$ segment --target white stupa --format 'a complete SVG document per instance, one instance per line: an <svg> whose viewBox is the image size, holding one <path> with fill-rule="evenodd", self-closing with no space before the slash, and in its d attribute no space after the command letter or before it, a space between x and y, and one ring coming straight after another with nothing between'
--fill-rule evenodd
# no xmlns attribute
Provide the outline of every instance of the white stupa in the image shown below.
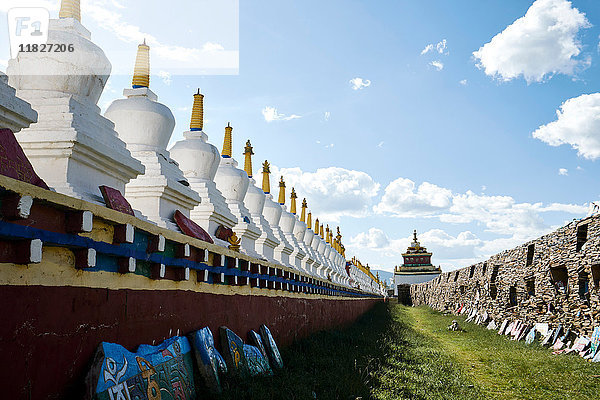
<svg viewBox="0 0 600 400"><path fill-rule="evenodd" d="M305 197L301 204L301 214L299 220L297 220L293 230L293 234L303 251L306 255L302 261L302 268L311 275L315 275L314 264L316 263L314 253L311 248L306 245L304 241L304 237L306 233L307 228L306 219L306 211L308 206Z"/></svg>
<svg viewBox="0 0 600 400"><path fill-rule="evenodd" d="M236 223L233 230L241 241L241 251L246 254L258 258L263 258L256 250L255 242L260 236L262 232L255 224L252 220L250 212L243 203L250 183L249 178L246 172L238 168L238 163L232 156L232 136L233 128L228 124L225 131L223 150L221 154L221 160L215 176L215 181L217 188L223 195L230 210L236 218Z"/></svg>
<svg viewBox="0 0 600 400"><path fill-rule="evenodd" d="M294 250L291 244L287 240L280 227L280 221L283 210L279 204L273 201L273 197L270 188L270 164L266 160L263 165L263 179L262 188L266 198L264 207L263 214L274 234L279 244L274 251L274 256L277 261L286 266L294 267L294 264L290 262L290 256Z"/></svg>
<svg viewBox="0 0 600 400"><path fill-rule="evenodd" d="M256 241L255 245L256 251L269 261L276 262L274 255L274 250L280 244L263 214L266 198L264 191L256 186L256 182L253 176L252 157L253 153L253 149L248 139L244 152L245 159L244 168L249 178L249 185L248 190L244 199L244 203L250 212L252 220L261 231L261 235Z"/></svg>
<svg viewBox="0 0 600 400"><path fill-rule="evenodd" d="M313 259L312 270L314 276L322 277L322 273L323 265L322 260L316 249L313 245L316 241L317 235L313 232L312 227L312 212L308 212L306 224L307 224L307 228L304 235L303 240L307 248L310 249L311 258ZM316 223L318 226L318 219Z"/></svg>
<svg viewBox="0 0 600 400"><path fill-rule="evenodd" d="M184 140L178 141L170 150L171 155L178 163L192 189L198 193L202 199L201 203L192 210L190 214L192 220L210 234L216 244L228 247L230 243L217 239L215 235L217 228L222 225L227 228L232 228L236 223L236 218L230 211L223 195L217 188L214 179L220 163L221 157L217 147L209 143L207 134L203 131L204 115L204 96L199 89L194 98L190 127L190 131L184 132Z"/></svg>
<svg viewBox="0 0 600 400"><path fill-rule="evenodd" d="M290 212L287 211L285 203L285 183L282 176L281 178L280 185L280 196L279 200L282 211L280 222L281 229L285 237L292 246L294 250L290 256L290 262L294 264L298 270L304 270L309 272L305 269L306 265L304 261L306 253L300 245L293 233L295 225L297 221L296 214L296 209L297 205L296 202L297 196L293 187L292 189L291 196Z"/></svg>
<svg viewBox="0 0 600 400"><path fill-rule="evenodd" d="M173 132L176 120L168 107L158 102L157 95L149 89L150 76L149 47L145 42L139 45L132 85L132 89L125 89L123 94L126 98L113 101L104 115L114 122L119 138L125 142L132 155L143 163L146 169L145 174L139 176L126 185L125 194L132 207L139 211L151 221L161 226L177 230L172 218L177 209L189 218L190 211L202 201L199 194L192 190L176 162L172 160L166 148Z"/></svg>
<svg viewBox="0 0 600 400"><path fill-rule="evenodd" d="M102 203L98 186L107 185L124 193L126 182L145 172L142 163L133 158L123 142L117 136L112 122L102 116L97 105L111 71L111 65L102 50L90 40L91 34L80 22L79 0L63 0L59 19L51 19L49 26L48 43L72 44L74 52L20 53L8 63L9 84L17 90L16 94L31 104L38 113L38 122L18 134L17 138L27 156L42 179L54 190L75 197L95 202Z"/></svg>

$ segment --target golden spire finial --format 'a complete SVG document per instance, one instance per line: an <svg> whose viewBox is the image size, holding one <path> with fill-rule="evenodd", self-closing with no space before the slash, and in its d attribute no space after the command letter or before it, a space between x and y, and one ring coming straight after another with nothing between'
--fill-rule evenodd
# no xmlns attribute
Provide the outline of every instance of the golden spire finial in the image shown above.
<svg viewBox="0 0 600 400"><path fill-rule="evenodd" d="M321 238L322 239L324 239L324 227L322 223L320 226L320 230L319 230Z"/></svg>
<svg viewBox="0 0 600 400"><path fill-rule="evenodd" d="M144 38L144 42L142 44L138 45L138 49L135 64L132 85L133 88L148 88L150 80L150 57L149 52L150 48L146 43Z"/></svg>
<svg viewBox="0 0 600 400"><path fill-rule="evenodd" d="M307 227L310 231L312 228L312 214L309 210L308 214L306 224L307 222Z"/></svg>
<svg viewBox="0 0 600 400"><path fill-rule="evenodd" d="M284 205L285 203L285 189L286 187L283 176L282 175L279 184L279 194L278 201L280 205Z"/></svg>
<svg viewBox="0 0 600 400"><path fill-rule="evenodd" d="M203 103L204 95L200 93L200 89L198 89L198 93L194 94L194 99L191 120L190 127L190 131L203 131Z"/></svg>
<svg viewBox="0 0 600 400"><path fill-rule="evenodd" d="M80 0L61 0L61 7L59 13L59 18L73 18L81 22Z"/></svg>
<svg viewBox="0 0 600 400"><path fill-rule="evenodd" d="M306 215L307 203L306 198L304 198L301 205L301 214L300 221L302 222L306 222Z"/></svg>
<svg viewBox="0 0 600 400"><path fill-rule="evenodd" d="M252 178L253 174L252 161L252 157L250 156L254 155L250 140L248 140L243 154L245 155L245 168L244 166L245 171L248 175L249 178Z"/></svg>
<svg viewBox="0 0 600 400"><path fill-rule="evenodd" d="M296 202L297 196L295 190L295 188L292 188L291 195L290 194L291 203L290 208L290 212L295 215L297 210L297 207Z"/></svg>
<svg viewBox="0 0 600 400"><path fill-rule="evenodd" d="M266 195L270 193L270 165L269 163L266 159L263 164L263 168L262 172L263 176L262 187L263 191Z"/></svg>
<svg viewBox="0 0 600 400"><path fill-rule="evenodd" d="M314 233L317 235L319 234L319 222L318 218L316 218L315 223Z"/></svg>
<svg viewBox="0 0 600 400"><path fill-rule="evenodd" d="M330 230L328 225L327 223L326 230L326 243L331 244Z"/></svg>
<svg viewBox="0 0 600 400"><path fill-rule="evenodd" d="M230 125L230 123L229 122L226 128L225 126L225 133L223 145L222 157L225 158L231 158L232 156L232 133L233 129Z"/></svg>

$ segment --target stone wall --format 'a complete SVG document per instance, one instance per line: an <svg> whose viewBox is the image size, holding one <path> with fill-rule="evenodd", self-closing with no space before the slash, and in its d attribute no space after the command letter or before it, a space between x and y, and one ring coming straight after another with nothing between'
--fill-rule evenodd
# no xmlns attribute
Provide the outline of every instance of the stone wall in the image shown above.
<svg viewBox="0 0 600 400"><path fill-rule="evenodd" d="M510 250L495 255L487 260L459 270L444 273L432 281L411 286L411 297L414 305L427 305L439 311L456 311L461 305L479 309L480 313L486 311L496 321L507 319L524 319L530 322L548 323L554 327L559 323L568 326L583 335L591 335L594 326L600 322L600 216L597 215L572 222L554 232Z"/></svg>

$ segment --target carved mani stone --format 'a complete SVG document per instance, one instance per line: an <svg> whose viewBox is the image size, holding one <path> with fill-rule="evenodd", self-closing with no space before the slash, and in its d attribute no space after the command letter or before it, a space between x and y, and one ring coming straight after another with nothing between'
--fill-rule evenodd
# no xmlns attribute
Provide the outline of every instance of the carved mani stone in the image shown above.
<svg viewBox="0 0 600 400"><path fill-rule="evenodd" d="M261 325L260 330L260 334L263 342L271 365L273 369L279 369L283 368L283 361L275 341L269 329L266 325Z"/></svg>
<svg viewBox="0 0 600 400"><path fill-rule="evenodd" d="M184 234L209 243L214 243L214 242L208 233L201 227L190 219L185 216L184 214L177 210L174 215L175 222L179 228Z"/></svg>
<svg viewBox="0 0 600 400"><path fill-rule="evenodd" d="M227 373L227 366L221 354L216 350L213 335L209 328L205 327L188 335L194 351L196 360L196 364L207 388L213 393L218 394L222 392L219 376L219 373Z"/></svg>
<svg viewBox="0 0 600 400"><path fill-rule="evenodd" d="M136 399L151 400L159 398L182 399L188 399L197 398L194 383L194 362L190 344L186 337L177 336L169 339L157 346L140 345L134 354L118 344L102 342L96 352L92 366L86 378L86 399Z"/></svg>
<svg viewBox="0 0 600 400"><path fill-rule="evenodd" d="M134 215L134 212L129 202L125 198L119 190L106 186L98 186L104 199L106 206L111 209L130 215Z"/></svg>
<svg viewBox="0 0 600 400"><path fill-rule="evenodd" d="M36 173L34 169L15 137L12 131L8 129L0 129L0 174L8 177L32 184L46 189L50 189L47 185Z"/></svg>

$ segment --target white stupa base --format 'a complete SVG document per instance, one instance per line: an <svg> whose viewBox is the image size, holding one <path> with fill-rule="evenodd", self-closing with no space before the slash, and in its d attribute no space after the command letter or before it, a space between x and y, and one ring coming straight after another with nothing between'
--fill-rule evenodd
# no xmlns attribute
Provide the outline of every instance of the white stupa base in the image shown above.
<svg viewBox="0 0 600 400"><path fill-rule="evenodd" d="M1 72L0 73L0 128L8 128L14 133L18 132L22 129L28 127L37 120L37 114L32 108L30 104L16 96L16 90L7 84L8 77Z"/></svg>
<svg viewBox="0 0 600 400"><path fill-rule="evenodd" d="M146 166L146 172L126 185L125 194L132 207L138 210L150 220L160 226L175 230L179 230L173 220L173 214L178 210L186 216L190 217L190 210L199 204L201 200L200 196L191 189L179 182L185 180L182 173L168 157L168 153L159 153L152 151L135 151L131 154Z"/></svg>
<svg viewBox="0 0 600 400"><path fill-rule="evenodd" d="M232 229L241 241L240 245L241 247L240 251L245 254L256 258L263 259L264 257L256 251L256 240L260 237L261 232L257 226L252 221L249 216L250 214L243 204L237 201L232 201L226 200L228 206L232 214L236 217L237 223ZM243 221L246 217L250 222Z"/></svg>
<svg viewBox="0 0 600 400"><path fill-rule="evenodd" d="M21 131L16 137L40 177L57 192L89 201L102 204L102 198L98 187L102 185L109 186L125 193L125 185L132 179L143 173L145 169L141 162L133 158L123 142L118 138L111 122L99 114L100 109L90 103L80 103L71 96L47 98L39 91L21 90L20 95L29 100L38 113L40 121Z"/></svg>
<svg viewBox="0 0 600 400"><path fill-rule="evenodd" d="M279 244L272 230L262 215L253 215L252 219L255 224L261 231L261 235L256 241L256 251L269 261L272 262L278 262L275 258L275 249Z"/></svg>

